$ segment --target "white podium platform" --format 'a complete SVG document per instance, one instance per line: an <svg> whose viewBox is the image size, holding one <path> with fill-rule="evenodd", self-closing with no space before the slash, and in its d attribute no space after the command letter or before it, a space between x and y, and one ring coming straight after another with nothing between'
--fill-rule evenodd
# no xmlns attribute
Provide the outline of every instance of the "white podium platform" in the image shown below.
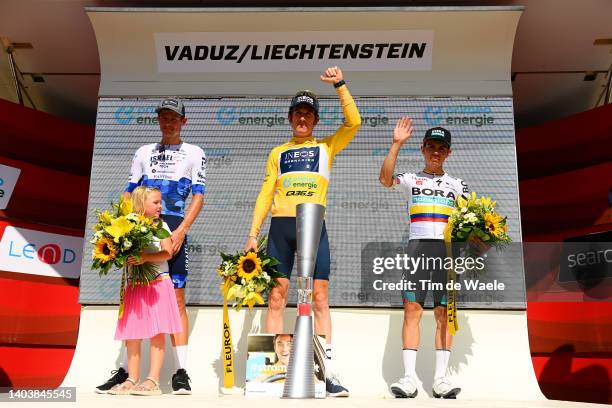
<svg viewBox="0 0 612 408"><path fill-rule="evenodd" d="M209 407L230 408L243 408L247 404L251 406L271 408L310 408L314 407L321 408L397 408L403 407L420 408L562 408L601 408L603 405L572 402L541 400L537 401L501 401L463 399L451 400L429 399L430 398L412 400L400 399L386 399L367 397L332 398L312 400L285 400L278 398L259 398L255 400L242 397L223 397L207 396L199 393L189 396L164 395L159 397L144 397L99 395L91 393L77 393L76 406L99 408L115 407L122 408L146 407L151 408L162 408L174 405L190 408L205 408ZM69 408L75 408L75 403L54 403L53 407L59 406Z"/></svg>
<svg viewBox="0 0 612 408"><path fill-rule="evenodd" d="M431 389L434 366L434 323L432 311L425 311L421 327L421 344L417 360L417 374L421 382L418 397L411 402L420 406L512 407L585 406L589 404L547 401L540 391L532 366L528 343L526 313L522 311L467 311L459 311L460 330L455 339L449 366L452 380L463 389L457 400L437 400L432 398ZM240 396L219 396L222 379L221 342L222 308L188 307L190 323L188 370L194 392L193 396L176 396L146 397L93 395L94 388L106 380L111 370L116 368L121 342L113 341L118 307L104 306L85 306L82 310L77 347L71 367L62 385L77 387L77 400L89 406L146 404L150 407L156 404L167 404L178 398L182 406L202 406L203 402L210 402L217 406L238 406L250 401ZM317 400L317 404L333 404L339 406L377 406L381 404L407 403L407 400L394 400L388 391L389 385L402 375L401 341L402 311L394 309L333 309L332 313L335 366L343 383L351 392L351 398L343 400L335 399ZM243 388L245 380L245 367L248 333L259 333L263 328L263 315L265 309L260 308L253 311L230 312L233 339L236 356L236 385ZM170 393L169 379L175 368L168 338L165 363L161 378L162 391ZM285 315L285 330L292 331L295 318L295 309L288 309ZM145 377L148 367L148 341L143 343L143 371ZM289 402L279 399L266 399L265 403L272 406ZM312 404L316 401L292 401L291 404Z"/></svg>

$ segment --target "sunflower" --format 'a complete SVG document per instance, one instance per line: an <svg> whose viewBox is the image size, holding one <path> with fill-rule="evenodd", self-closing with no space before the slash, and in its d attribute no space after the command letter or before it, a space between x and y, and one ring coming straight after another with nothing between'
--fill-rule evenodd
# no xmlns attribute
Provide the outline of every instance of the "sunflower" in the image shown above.
<svg viewBox="0 0 612 408"><path fill-rule="evenodd" d="M262 270L261 261L254 252L248 252L245 256L241 256L239 260L237 268L239 276L247 281L249 281L260 274Z"/></svg>
<svg viewBox="0 0 612 408"><path fill-rule="evenodd" d="M97 241L94 248L93 255L94 259L100 260L100 262L105 263L114 260L117 254L117 249L111 240L106 237L102 237L101 239Z"/></svg>
<svg viewBox="0 0 612 408"><path fill-rule="evenodd" d="M485 229L494 236L499 238L504 232L505 228L502 224L503 218L499 214L495 213L486 213L484 217L485 221Z"/></svg>

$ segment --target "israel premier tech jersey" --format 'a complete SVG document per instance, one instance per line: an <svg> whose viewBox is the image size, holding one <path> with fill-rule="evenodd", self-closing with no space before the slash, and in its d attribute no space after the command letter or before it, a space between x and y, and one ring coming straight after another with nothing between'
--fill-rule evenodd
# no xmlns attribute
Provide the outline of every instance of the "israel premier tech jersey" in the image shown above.
<svg viewBox="0 0 612 408"><path fill-rule="evenodd" d="M125 191L130 193L138 186L157 187L162 192L162 215L168 215L184 217L185 203L191 190L193 194L204 194L205 190L206 166L206 160L204 152L200 147L186 143L171 145L166 145L158 143L143 145L136 151L132 163L129 181Z"/></svg>
<svg viewBox="0 0 612 408"><path fill-rule="evenodd" d="M343 125L332 135L326 138L318 140L312 137L303 139L292 138L290 141L272 149L267 161L264 181L256 202L250 236L257 236L271 204L273 217L296 217L296 205L303 203L316 203L326 206L326 196L332 165L335 155L347 146L354 137L361 123L361 119L355 103L346 86L342 86L337 89L345 118Z"/></svg>
<svg viewBox="0 0 612 408"><path fill-rule="evenodd" d="M455 206L456 199L468 192L467 184L459 178L455 178L445 174L441 176L429 174L422 171L418 173L402 173L394 176L393 188L404 193L407 199L410 219L410 228L409 239L444 239L444 231L449 217Z"/></svg>

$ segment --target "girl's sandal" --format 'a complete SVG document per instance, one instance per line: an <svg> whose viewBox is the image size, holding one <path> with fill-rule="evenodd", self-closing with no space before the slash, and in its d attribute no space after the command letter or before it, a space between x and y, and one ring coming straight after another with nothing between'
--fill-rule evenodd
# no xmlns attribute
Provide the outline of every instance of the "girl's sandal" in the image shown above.
<svg viewBox="0 0 612 408"><path fill-rule="evenodd" d="M115 395L128 395L136 385L137 381L131 378L127 378L123 383L113 386L108 392L108 394Z"/></svg>
<svg viewBox="0 0 612 408"><path fill-rule="evenodd" d="M144 381L132 389L130 392L131 395L152 396L161 395L162 393L159 387L159 383L157 379L151 377L147 377ZM152 387L148 387L145 385L146 381L150 381L153 385Z"/></svg>

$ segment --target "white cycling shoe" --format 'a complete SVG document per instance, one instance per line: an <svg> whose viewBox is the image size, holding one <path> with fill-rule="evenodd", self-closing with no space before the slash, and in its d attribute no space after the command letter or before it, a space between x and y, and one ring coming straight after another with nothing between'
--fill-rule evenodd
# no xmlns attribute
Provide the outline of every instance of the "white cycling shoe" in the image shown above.
<svg viewBox="0 0 612 408"><path fill-rule="evenodd" d="M434 378L433 387L433 396L436 398L451 399L455 399L460 392L462 388L453 387L447 377L440 377L435 379Z"/></svg>
<svg viewBox="0 0 612 408"><path fill-rule="evenodd" d="M392 384L390 388L392 394L397 398L414 398L418 395L418 391L415 378L410 376L406 376L399 379L398 382Z"/></svg>

